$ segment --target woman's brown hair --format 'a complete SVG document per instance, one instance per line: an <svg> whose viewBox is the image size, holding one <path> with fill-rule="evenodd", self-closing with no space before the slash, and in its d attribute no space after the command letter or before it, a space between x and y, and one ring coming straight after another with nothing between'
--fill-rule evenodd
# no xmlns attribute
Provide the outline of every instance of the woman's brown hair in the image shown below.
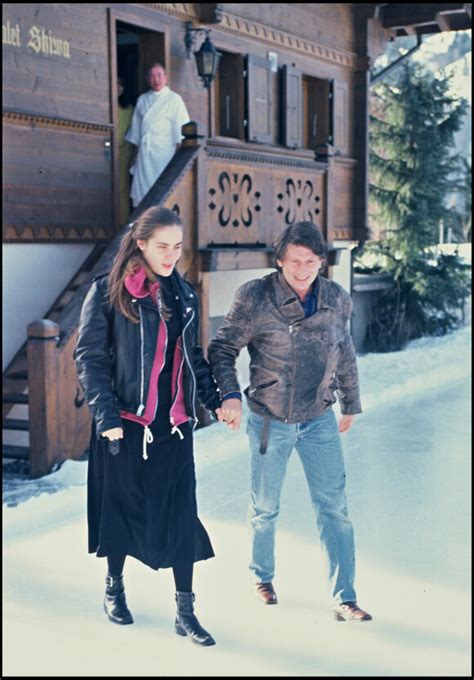
<svg viewBox="0 0 474 680"><path fill-rule="evenodd" d="M119 250L114 260L109 277L109 297L111 305L127 318L135 323L139 323L139 318L132 304L130 295L124 285L126 276L133 274L141 267L145 270L148 283L157 281L157 276L151 269L137 246L137 240L149 240L157 229L170 226L178 226L182 228L181 220L177 213L167 208L157 206L153 206L142 213L135 222L131 223L120 244Z"/></svg>

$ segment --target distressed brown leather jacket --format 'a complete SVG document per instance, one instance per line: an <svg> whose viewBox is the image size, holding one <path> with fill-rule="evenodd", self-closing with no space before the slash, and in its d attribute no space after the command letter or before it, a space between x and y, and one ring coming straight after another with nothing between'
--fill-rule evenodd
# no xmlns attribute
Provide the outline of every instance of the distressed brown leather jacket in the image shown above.
<svg viewBox="0 0 474 680"><path fill-rule="evenodd" d="M318 311L305 319L303 307L294 291L289 286L281 273L275 272L261 278L246 283L238 289L231 308L208 349L208 358L222 395L240 390L235 365L236 359L241 349L247 345L250 357L250 385L245 391L250 409L257 413L290 423L306 421L322 414L336 401L335 392L339 400L343 414L361 413L355 349L348 328L352 307L350 295L337 283L319 276Z"/></svg>

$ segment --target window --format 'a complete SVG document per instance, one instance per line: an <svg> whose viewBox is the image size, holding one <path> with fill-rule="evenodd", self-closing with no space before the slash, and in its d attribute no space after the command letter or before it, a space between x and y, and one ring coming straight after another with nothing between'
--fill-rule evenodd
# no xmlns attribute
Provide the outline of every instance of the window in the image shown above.
<svg viewBox="0 0 474 680"><path fill-rule="evenodd" d="M243 78L244 68L244 56L221 51L221 55L215 80L214 90L215 114L215 127L216 135L240 139L244 139L244 82Z"/></svg>
<svg viewBox="0 0 474 680"><path fill-rule="evenodd" d="M303 102L303 144L304 148L315 149L318 145L326 143L333 144L332 106L333 92L332 81L312 77L305 75L302 78Z"/></svg>

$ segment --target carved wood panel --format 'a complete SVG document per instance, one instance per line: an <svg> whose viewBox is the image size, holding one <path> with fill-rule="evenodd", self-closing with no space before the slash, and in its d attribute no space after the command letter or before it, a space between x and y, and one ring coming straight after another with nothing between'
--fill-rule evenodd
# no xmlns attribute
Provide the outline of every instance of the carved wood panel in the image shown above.
<svg viewBox="0 0 474 680"><path fill-rule="evenodd" d="M357 164L353 163L337 161L333 167L333 185L332 194L333 198L332 213L332 217L333 229L330 235L332 239L349 239L354 238L355 208L356 195L355 190L355 185Z"/></svg>
<svg viewBox="0 0 474 680"><path fill-rule="evenodd" d="M195 236L196 192L195 186L196 172L194 164L179 183L164 203L164 206L173 210L180 216L184 229L184 235L183 252L177 267L179 271L182 275L189 275L195 264L196 257Z"/></svg>
<svg viewBox="0 0 474 680"><path fill-rule="evenodd" d="M314 222L325 233L326 222L324 174L306 169L299 170L291 167L278 166L270 168L266 166L229 164L211 160L208 166L207 199L207 217L200 220L199 247L229 247L270 246L285 227L294 222L305 220Z"/></svg>

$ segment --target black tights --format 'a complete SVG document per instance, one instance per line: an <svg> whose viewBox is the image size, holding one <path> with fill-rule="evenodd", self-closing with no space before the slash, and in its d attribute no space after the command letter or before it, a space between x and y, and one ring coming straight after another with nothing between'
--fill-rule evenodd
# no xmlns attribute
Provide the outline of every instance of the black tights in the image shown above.
<svg viewBox="0 0 474 680"><path fill-rule="evenodd" d="M173 567L173 574L175 582L176 590L182 592L192 592L193 568L193 562L186 563L181 563ZM108 571L111 576L116 577L121 576L123 571L126 555L119 553L114 553L107 556Z"/></svg>
<svg viewBox="0 0 474 680"><path fill-rule="evenodd" d="M122 575L124 565L125 561L126 555L119 553L113 553L107 556L108 572L112 577L118 577Z"/></svg>

